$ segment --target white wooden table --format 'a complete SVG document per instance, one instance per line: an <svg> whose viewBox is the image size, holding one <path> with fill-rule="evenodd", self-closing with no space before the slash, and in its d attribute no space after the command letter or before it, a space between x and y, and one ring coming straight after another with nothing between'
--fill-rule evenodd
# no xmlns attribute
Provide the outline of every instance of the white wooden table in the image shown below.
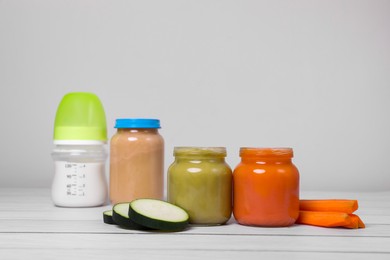
<svg viewBox="0 0 390 260"><path fill-rule="evenodd" d="M366 228L356 230L323 228L310 226L298 225L287 228L267 228L247 227L236 224L233 218L225 226L201 227L190 227L187 231L173 233L136 231L123 229L117 226L104 224L102 220L102 212L111 206L91 208L60 208L52 205L49 189L20 189L0 188L0 259L136 259L280 259L374 259L390 259L390 192L362 193L301 192L301 198L311 199L328 198L358 199L359 203L358 214L366 224Z"/></svg>

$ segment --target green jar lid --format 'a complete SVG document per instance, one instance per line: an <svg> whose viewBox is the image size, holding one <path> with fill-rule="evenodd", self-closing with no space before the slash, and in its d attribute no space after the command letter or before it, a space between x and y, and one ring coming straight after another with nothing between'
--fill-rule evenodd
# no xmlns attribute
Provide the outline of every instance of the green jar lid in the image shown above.
<svg viewBox="0 0 390 260"><path fill-rule="evenodd" d="M54 143L59 144L84 144L103 143L107 141L107 133L105 112L102 104L99 98L94 93L78 92L73 92L65 95L62 99L58 107L56 114L54 126Z"/></svg>

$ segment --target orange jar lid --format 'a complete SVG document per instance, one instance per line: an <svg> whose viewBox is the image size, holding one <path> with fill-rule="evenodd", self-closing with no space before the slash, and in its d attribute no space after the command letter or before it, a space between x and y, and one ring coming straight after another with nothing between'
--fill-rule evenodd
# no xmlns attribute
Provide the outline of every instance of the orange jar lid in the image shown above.
<svg viewBox="0 0 390 260"><path fill-rule="evenodd" d="M245 147L241 147L240 150L240 157L269 157L288 158L292 158L293 156L293 149L291 148L261 148Z"/></svg>

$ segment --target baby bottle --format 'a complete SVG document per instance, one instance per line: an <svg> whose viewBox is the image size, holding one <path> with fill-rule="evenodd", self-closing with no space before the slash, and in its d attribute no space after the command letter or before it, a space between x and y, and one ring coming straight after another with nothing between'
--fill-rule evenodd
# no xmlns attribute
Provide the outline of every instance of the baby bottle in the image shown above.
<svg viewBox="0 0 390 260"><path fill-rule="evenodd" d="M61 101L57 110L54 127L54 148L52 154L55 166L54 177L52 185L52 199L55 205L65 207L89 207L102 205L106 202L107 196L107 185L105 171L105 163L107 156L105 146L107 139L106 121L104 109L100 100L94 93L67 93Z"/></svg>

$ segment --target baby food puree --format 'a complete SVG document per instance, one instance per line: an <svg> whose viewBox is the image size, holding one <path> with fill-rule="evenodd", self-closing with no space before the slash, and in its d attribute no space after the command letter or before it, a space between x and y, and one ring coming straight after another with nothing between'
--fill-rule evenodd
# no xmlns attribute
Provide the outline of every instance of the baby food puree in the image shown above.
<svg viewBox="0 0 390 260"><path fill-rule="evenodd" d="M265 226L290 226L295 222L299 214L299 174L298 170L292 162L293 152L292 148L240 148L241 163L235 169L233 174L234 200L234 215L238 223L246 225Z"/></svg>
<svg viewBox="0 0 390 260"><path fill-rule="evenodd" d="M168 201L179 206L186 210L190 216L190 224L212 225L223 224L230 219L232 210L232 192L231 188L232 180L232 173L231 168L225 163L226 149L222 147L175 147L174 152L175 160L168 169Z"/></svg>
<svg viewBox="0 0 390 260"><path fill-rule="evenodd" d="M135 199L142 198L146 198L163 199L163 191L164 161L164 140L158 131L161 122L157 119L117 119L116 122L117 133L111 138L110 147L110 199L112 204L123 202L129 202Z"/></svg>

